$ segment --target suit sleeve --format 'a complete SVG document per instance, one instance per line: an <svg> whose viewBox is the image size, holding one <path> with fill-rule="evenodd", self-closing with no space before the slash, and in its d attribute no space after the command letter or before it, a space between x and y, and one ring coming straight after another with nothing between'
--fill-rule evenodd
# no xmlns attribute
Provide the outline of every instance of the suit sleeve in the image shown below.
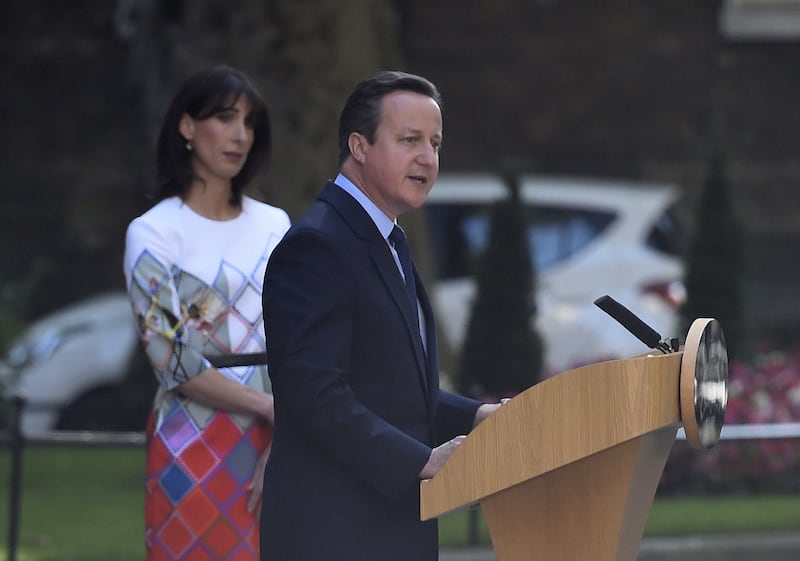
<svg viewBox="0 0 800 561"><path fill-rule="evenodd" d="M276 403L277 423L286 422L295 427L306 442L332 456L355 476L391 498L407 492L418 484L418 474L430 456L431 448L407 435L371 411L360 402L347 381L351 343L353 307L355 302L355 283L344 259L328 241L315 233L297 232L284 239L271 256L266 273L263 296L270 371Z"/></svg>
<svg viewBox="0 0 800 561"><path fill-rule="evenodd" d="M477 410L482 402L456 394L444 391L440 391L434 420L436 428L437 444L441 444L459 435L466 435L472 430Z"/></svg>

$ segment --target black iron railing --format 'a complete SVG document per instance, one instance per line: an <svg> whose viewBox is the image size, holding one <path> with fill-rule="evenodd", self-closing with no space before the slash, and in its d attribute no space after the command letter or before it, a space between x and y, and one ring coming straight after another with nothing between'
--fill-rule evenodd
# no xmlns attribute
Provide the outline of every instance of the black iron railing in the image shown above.
<svg viewBox="0 0 800 561"><path fill-rule="evenodd" d="M51 431L45 435L30 437L24 436L21 424L22 412L28 406L23 398L15 397L12 401L12 408L8 431L0 431L0 446L9 446L11 453L11 465L9 481L9 518L7 556L7 561L17 561L17 552L21 503L23 457L25 448L29 446L71 446L94 447L140 447L145 445L145 432L57 431ZM721 440L751 440L800 438L800 422L796 423L781 423L724 425L722 429ZM478 510L472 510L469 517L468 542L473 545L479 543L478 530ZM682 427L677 434L677 439L685 439Z"/></svg>
<svg viewBox="0 0 800 561"><path fill-rule="evenodd" d="M14 397L11 402L12 406L8 431L0 432L0 446L9 446L11 454L11 460L9 482L9 521L8 528L7 561L17 561L17 555L21 501L23 457L25 448L29 446L72 446L95 447L142 447L145 442L145 432L52 431L44 435L33 437L25 437L21 425L22 413L26 406L26 400L21 397Z"/></svg>

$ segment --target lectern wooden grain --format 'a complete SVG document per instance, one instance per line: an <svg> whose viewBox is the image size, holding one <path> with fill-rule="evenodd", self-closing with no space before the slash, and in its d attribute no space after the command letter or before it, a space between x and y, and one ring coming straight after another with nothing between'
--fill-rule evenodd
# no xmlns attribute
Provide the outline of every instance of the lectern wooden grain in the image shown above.
<svg viewBox="0 0 800 561"><path fill-rule="evenodd" d="M529 388L495 412L468 436L433 479L421 482L421 518L425 520L479 504L483 512L498 561L635 561L659 480L679 427L683 425L692 444L703 434L706 438L702 446L709 447L718 439L727 395L727 357L722 336L715 319L697 319L687 335L686 344L679 352L597 363L565 372ZM699 393L710 387L711 401ZM703 416L710 410L716 425Z"/></svg>

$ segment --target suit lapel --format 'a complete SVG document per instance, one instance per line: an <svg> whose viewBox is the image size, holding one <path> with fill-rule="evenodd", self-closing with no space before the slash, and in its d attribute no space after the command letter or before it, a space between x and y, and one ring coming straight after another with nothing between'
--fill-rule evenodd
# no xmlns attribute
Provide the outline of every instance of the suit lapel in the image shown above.
<svg viewBox="0 0 800 561"><path fill-rule="evenodd" d="M436 327L432 306L423 282L415 266L414 268L416 281L417 293L420 306L420 311L425 322L426 346L425 358L427 362L426 369L429 395L438 389L439 383L438 360L438 345Z"/></svg>
<svg viewBox="0 0 800 561"><path fill-rule="evenodd" d="M409 301L402 278L386 241L381 235L371 218L358 202L345 191L329 181L318 198L331 205L340 213L356 235L367 243L367 251L379 275L394 301L405 323L413 347L422 386L427 397L430 391L431 376L429 375L428 360L422 343L418 320ZM425 292L420 278L414 266L418 292ZM430 328L435 328L430 314L425 311L425 318ZM430 311L430 306L425 295L426 310Z"/></svg>

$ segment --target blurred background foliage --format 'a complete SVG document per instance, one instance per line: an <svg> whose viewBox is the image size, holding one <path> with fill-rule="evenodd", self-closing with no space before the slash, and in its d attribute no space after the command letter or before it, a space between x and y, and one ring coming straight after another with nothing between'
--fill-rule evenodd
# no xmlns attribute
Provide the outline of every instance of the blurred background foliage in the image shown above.
<svg viewBox="0 0 800 561"><path fill-rule="evenodd" d="M337 112L354 82L378 68L402 66L395 15L389 2L360 1L234 1L84 0L66 4L47 0L9 1L3 20L3 53L14 87L2 94L6 125L0 141L5 169L3 220L5 232L1 269L4 281L28 286L22 314L33 317L94 292L123 286L120 262L126 224L151 204L147 197L153 184L155 135L167 103L183 79L198 68L215 63L229 63L249 73L267 98L272 118L274 142L273 166L253 185L257 194L297 215L315 195L323 181L335 172ZM32 275L34 262L42 273Z"/></svg>

